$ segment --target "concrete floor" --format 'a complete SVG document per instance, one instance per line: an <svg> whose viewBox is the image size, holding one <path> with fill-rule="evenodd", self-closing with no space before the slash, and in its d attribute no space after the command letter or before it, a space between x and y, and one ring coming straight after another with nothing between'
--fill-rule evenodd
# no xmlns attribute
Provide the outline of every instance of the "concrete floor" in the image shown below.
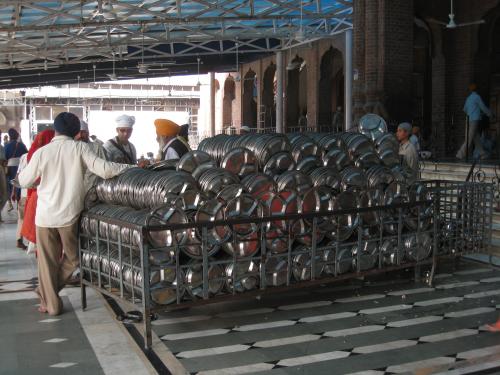
<svg viewBox="0 0 500 375"><path fill-rule="evenodd" d="M315 374L357 374L432 373L467 374L479 371L500 372L500 334L486 332L483 324L495 321L500 309L500 271L472 263L462 262L457 270L446 264L440 268L433 288L413 283L406 274L368 281L357 280L339 285L327 285L244 301L210 305L164 314L154 323L154 354L165 365L160 373L185 374L213 375L234 374ZM66 288L62 293L65 306L65 314L53 318L36 311L37 300L32 290L36 284L36 260L15 247L15 224L0 224L0 374L153 374L155 370L123 327L114 317L103 298L90 290L88 294L89 306L85 312L81 310L79 288Z"/></svg>

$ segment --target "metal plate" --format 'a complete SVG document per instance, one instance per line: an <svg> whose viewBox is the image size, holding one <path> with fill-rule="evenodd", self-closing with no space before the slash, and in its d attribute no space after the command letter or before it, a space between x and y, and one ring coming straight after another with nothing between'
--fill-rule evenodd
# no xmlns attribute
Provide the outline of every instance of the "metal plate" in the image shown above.
<svg viewBox="0 0 500 375"><path fill-rule="evenodd" d="M235 148L226 153L221 162L221 167L240 177L241 178L247 175L257 172L257 162L254 154L249 150L245 148Z"/></svg>
<svg viewBox="0 0 500 375"><path fill-rule="evenodd" d="M366 114L360 119L359 124L359 129L360 133L369 136L373 140L377 139L384 134L387 133L387 124L383 118L375 114Z"/></svg>
<svg viewBox="0 0 500 375"><path fill-rule="evenodd" d="M291 170L295 169L296 165L294 160L289 152L280 152L275 154L268 160L263 169L263 173L268 174L266 175L273 176L278 175Z"/></svg>
<svg viewBox="0 0 500 375"><path fill-rule="evenodd" d="M308 253L302 253L294 256L292 262L292 272L295 279L299 281L303 281L310 280L312 275L311 273L312 261L312 256ZM320 277L323 271L324 267L324 263L321 258L321 257L318 253L315 258L315 276L316 278ZM309 248L301 246L293 250L297 252L302 251L307 251Z"/></svg>
<svg viewBox="0 0 500 375"><path fill-rule="evenodd" d="M234 264L230 264L225 267L225 272L227 280L227 288L229 292L233 291L240 293L247 291L252 290L257 288L259 284L259 268L256 262L250 261L241 261Z"/></svg>
<svg viewBox="0 0 500 375"><path fill-rule="evenodd" d="M218 200L212 199L203 203L198 210L195 216L195 220L198 222L210 222L224 220L224 212L225 204ZM210 246L221 245L227 241L231 236L231 230L226 224L207 229L207 241ZM202 239L202 233L197 230L197 235L200 240Z"/></svg>
<svg viewBox="0 0 500 375"><path fill-rule="evenodd" d="M186 289L190 296L194 298L203 298L203 267L202 263L196 262L190 262L185 273L185 279L184 281ZM208 291L209 295L216 295L222 291L225 283L224 270L219 264L209 264L208 269Z"/></svg>
<svg viewBox="0 0 500 375"><path fill-rule="evenodd" d="M184 171L188 173L192 174L196 168L203 164L208 163L212 161L212 159L209 154L200 150L193 150L183 155L179 161L177 165L177 171Z"/></svg>

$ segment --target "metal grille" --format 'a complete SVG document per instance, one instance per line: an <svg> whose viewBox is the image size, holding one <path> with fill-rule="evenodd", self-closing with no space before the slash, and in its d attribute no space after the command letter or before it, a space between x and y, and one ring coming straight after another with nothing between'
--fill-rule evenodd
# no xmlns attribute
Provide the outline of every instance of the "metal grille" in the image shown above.
<svg viewBox="0 0 500 375"><path fill-rule="evenodd" d="M393 205L246 219L166 225L162 223L162 207L151 212L144 223L137 224L87 212L82 215L80 237L80 255L82 274L82 302L85 307L85 285L89 285L136 308L141 307L145 316L144 328L145 346L150 348L151 340L150 314L154 312L281 291L291 288L315 285L399 269L431 265L434 269L439 259L487 251L491 237L491 218L492 186L487 184L440 181L429 181L433 199Z"/></svg>
<svg viewBox="0 0 500 375"><path fill-rule="evenodd" d="M493 194L493 185L484 183L445 181L429 181L428 185L431 189L437 207L439 250L444 253L456 253L462 251L469 253L477 252L488 253L490 248L492 232Z"/></svg>

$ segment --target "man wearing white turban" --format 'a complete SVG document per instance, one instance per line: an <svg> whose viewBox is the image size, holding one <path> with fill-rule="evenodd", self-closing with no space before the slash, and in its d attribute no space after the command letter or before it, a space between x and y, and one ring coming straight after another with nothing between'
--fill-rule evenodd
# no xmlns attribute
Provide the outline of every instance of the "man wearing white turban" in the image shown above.
<svg viewBox="0 0 500 375"><path fill-rule="evenodd" d="M119 163L130 164L137 164L136 150L133 144L129 140L132 134L135 117L124 114L116 118L116 126L117 136L114 138L107 141L104 145L108 160Z"/></svg>

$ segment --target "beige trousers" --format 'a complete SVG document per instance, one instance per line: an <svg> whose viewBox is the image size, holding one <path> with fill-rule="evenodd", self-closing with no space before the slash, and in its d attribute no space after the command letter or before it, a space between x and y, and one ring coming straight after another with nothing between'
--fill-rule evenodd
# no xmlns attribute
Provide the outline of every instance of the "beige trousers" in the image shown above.
<svg viewBox="0 0 500 375"><path fill-rule="evenodd" d="M39 292L41 298L41 302L46 308L50 315L59 315L62 311L62 302L58 294L79 265L78 246L78 240L77 236L78 222L70 226L55 228L36 227L38 258Z"/></svg>

